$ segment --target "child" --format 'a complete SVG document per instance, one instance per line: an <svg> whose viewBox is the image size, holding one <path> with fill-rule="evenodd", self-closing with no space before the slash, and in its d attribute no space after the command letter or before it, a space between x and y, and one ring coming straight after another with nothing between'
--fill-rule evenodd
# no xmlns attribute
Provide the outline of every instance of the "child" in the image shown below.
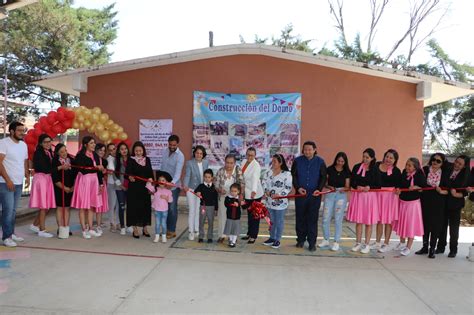
<svg viewBox="0 0 474 315"><path fill-rule="evenodd" d="M201 199L201 210L199 213L199 243L203 243L204 233L204 224L207 216L208 223L207 238L207 243L212 243L213 227L214 215L218 208L218 196L217 191L213 183L213 171L210 169L206 169L203 174L204 178L204 183L200 184L195 190L195 192Z"/></svg>
<svg viewBox="0 0 474 315"><path fill-rule="evenodd" d="M423 225L421 204L420 199L421 195L420 188L427 186L425 177L421 169L419 160L413 157L408 159L400 182L400 188L409 188L409 191L405 191L401 192L398 190L400 202L399 207L399 219L395 222L394 230L400 237L400 242L396 249L401 251L401 255L406 256L410 254L413 241L415 236L421 236L424 234ZM408 242L405 247L405 239L408 238Z"/></svg>
<svg viewBox="0 0 474 315"><path fill-rule="evenodd" d="M239 198L241 192L241 188L239 184L235 183L230 186L230 193L225 199L224 203L226 207L227 220L226 221L224 232L225 235L229 235L229 247L235 248L237 238L240 233L240 227L241 207L242 203Z"/></svg>
<svg viewBox="0 0 474 315"><path fill-rule="evenodd" d="M160 231L160 226L161 228L162 243L166 243L167 241L166 235L167 229L168 204L172 202L172 195L171 190L167 187L166 183L172 180L170 175L166 172L162 172L158 176L158 186L155 191L155 189L151 183L147 183L147 188L151 191L149 192L154 192L154 197L152 203L152 207L155 211L154 210L155 218L155 237L153 242L156 243L159 241Z"/></svg>

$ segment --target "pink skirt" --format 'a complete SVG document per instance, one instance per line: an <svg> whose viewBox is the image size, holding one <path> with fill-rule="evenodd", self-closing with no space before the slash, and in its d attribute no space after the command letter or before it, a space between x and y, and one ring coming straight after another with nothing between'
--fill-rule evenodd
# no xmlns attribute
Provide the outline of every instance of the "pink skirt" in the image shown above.
<svg viewBox="0 0 474 315"><path fill-rule="evenodd" d="M104 185L102 191L102 196L101 194L102 200L102 206L97 207L96 212L99 213L104 213L108 211L109 210L108 203L108 198L107 185L104 181Z"/></svg>
<svg viewBox="0 0 474 315"><path fill-rule="evenodd" d="M409 238L413 238L416 236L422 236L424 233L423 225L421 204L420 200L406 201L400 200L399 211L399 217L398 221L394 225L393 229L400 237Z"/></svg>
<svg viewBox="0 0 474 315"><path fill-rule="evenodd" d="M50 174L40 173L36 173L33 177L29 203L29 208L47 209L56 208L56 204L55 200L54 189L52 178Z"/></svg>
<svg viewBox="0 0 474 315"><path fill-rule="evenodd" d="M347 214L347 220L352 222L369 225L376 224L379 219L378 205L377 200L377 196L375 192L351 192L349 207Z"/></svg>
<svg viewBox="0 0 474 315"><path fill-rule="evenodd" d="M379 223L386 224L394 224L394 222L398 220L399 214L399 200L398 196L393 192L376 192L377 196L379 215Z"/></svg>
<svg viewBox="0 0 474 315"><path fill-rule="evenodd" d="M71 203L71 208L82 209L87 209L96 208L102 206L102 197L99 193L99 184L98 179L96 173L83 174L79 172L76 178L74 188L73 195Z"/></svg>

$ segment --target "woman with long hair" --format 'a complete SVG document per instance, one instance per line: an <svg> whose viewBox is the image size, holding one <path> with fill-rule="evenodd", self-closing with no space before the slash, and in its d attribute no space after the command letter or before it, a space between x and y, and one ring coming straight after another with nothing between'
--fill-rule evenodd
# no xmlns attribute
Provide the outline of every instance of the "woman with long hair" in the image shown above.
<svg viewBox="0 0 474 315"><path fill-rule="evenodd" d="M271 217L270 237L263 244L271 247L277 250L280 246L280 243L284 227L284 218L288 205L288 199L278 199L278 197L283 197L288 195L292 189L292 176L289 170L282 154L275 154L272 158L272 162L271 169L267 171L263 181L263 187L266 198L266 204Z"/></svg>
<svg viewBox="0 0 474 315"><path fill-rule="evenodd" d="M109 210L108 201L108 192L107 183L108 179L107 170L108 163L105 158L106 150L106 146L101 143L96 144L95 152L99 157L100 164L103 168L102 173L104 177L103 181L104 189L102 189L101 197L102 199L102 205L96 209L96 222L97 226L96 230L101 234L103 233L102 228L103 227L102 220L103 214Z"/></svg>
<svg viewBox="0 0 474 315"><path fill-rule="evenodd" d="M95 231L93 227L94 211L102 205L103 175L103 167L100 163L100 157L95 153L96 141L90 136L84 136L81 142L82 146L75 158L75 164L78 168L78 173L75 181L71 207L79 209L79 216L83 238L88 239L92 236L97 237L101 236L100 231Z"/></svg>
<svg viewBox="0 0 474 315"><path fill-rule="evenodd" d="M116 227L120 232L121 235L126 235L125 214L126 207L127 203L127 191L129 183L128 177L124 175L130 158L130 153L128 145L124 142L120 142L117 146L115 161L115 172L117 178L115 183L116 189L115 191L116 193L119 206L118 213L120 226Z"/></svg>
<svg viewBox="0 0 474 315"><path fill-rule="evenodd" d="M130 158L125 171L129 177L129 182L127 194L127 214L126 212L127 226L133 226L133 238L139 238L138 227L142 227L142 234L146 237L151 237L147 230L147 226L151 225L151 196L146 186L146 181L138 178L139 177L143 178L151 182L153 181L153 172L150 159L146 155L146 150L142 142L138 141L134 143L132 150L132 154Z"/></svg>
<svg viewBox="0 0 474 315"><path fill-rule="evenodd" d="M53 170L52 174L54 185L54 189L57 208L56 212L56 216L58 227L69 227L70 217L70 207L74 189L74 184L77 171L70 166L73 164L73 157L68 154L67 148L63 143L58 143L55 148L53 160Z"/></svg>
<svg viewBox="0 0 474 315"><path fill-rule="evenodd" d="M334 215L335 234L334 237L334 242L331 248L332 251L338 251L342 230L342 223L348 200L348 196L350 188L350 182L351 172L349 166L347 155L343 152L338 152L335 157L333 164L327 168L327 177L326 188L336 191L324 196L323 232L324 240L317 246L321 248L328 247L330 244L329 240L330 236L330 221Z"/></svg>
<svg viewBox="0 0 474 315"><path fill-rule="evenodd" d="M51 148L52 144L52 138L46 134L41 134L38 140L38 144L33 157L33 168L35 172L33 179L29 203L29 208L38 208L39 212L35 221L37 225L33 224L30 229L37 228L37 235L41 237L51 238L53 235L45 230L45 221L47 212L52 208L56 208L56 204L54 192L54 187L51 175L52 173L52 165L53 153Z"/></svg>
<svg viewBox="0 0 474 315"><path fill-rule="evenodd" d="M368 148L363 151L362 162L355 165L352 170L351 185L355 191L351 192L349 207L347 215L348 220L356 223L356 244L352 247L352 251L366 254L370 252L370 248L369 244L372 232L372 226L377 223L379 217L379 213L376 193L369 190L379 186L378 173L376 166L376 161L375 152L372 148ZM361 244L363 226L365 226L365 243Z"/></svg>

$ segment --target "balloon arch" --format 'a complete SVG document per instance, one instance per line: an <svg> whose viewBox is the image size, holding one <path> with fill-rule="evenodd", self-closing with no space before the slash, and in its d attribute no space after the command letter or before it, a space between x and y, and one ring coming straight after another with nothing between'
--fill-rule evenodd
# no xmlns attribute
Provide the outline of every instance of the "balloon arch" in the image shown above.
<svg viewBox="0 0 474 315"><path fill-rule="evenodd" d="M99 107L89 108L82 106L72 108L59 107L56 111L50 111L47 115L40 118L38 122L34 125L34 128L28 131L24 139L28 147L28 151L29 159L31 160L38 143L38 137L44 133L48 134L51 138L55 138L58 134L62 134L71 128L78 129L81 131L87 130L90 134L95 136L102 141L107 144L111 142L116 143L123 141L127 142L128 136L124 131L124 129L112 120L107 113L103 113Z"/></svg>

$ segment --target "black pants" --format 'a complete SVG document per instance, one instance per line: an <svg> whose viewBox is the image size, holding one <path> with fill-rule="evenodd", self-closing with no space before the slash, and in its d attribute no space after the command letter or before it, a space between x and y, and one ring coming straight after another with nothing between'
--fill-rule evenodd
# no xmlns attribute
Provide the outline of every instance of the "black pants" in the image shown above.
<svg viewBox="0 0 474 315"><path fill-rule="evenodd" d="M449 225L450 244L449 242L451 252L457 253L458 242L461 213L462 207L457 209L446 209L444 219L443 225L440 234L438 244L438 248L444 250L447 244L447 229Z"/></svg>
<svg viewBox="0 0 474 315"><path fill-rule="evenodd" d="M307 240L310 247L316 246L315 245L318 232L318 225L319 211L321 204L321 196L315 197L311 195L304 198L296 198L295 202L296 212L296 225L297 243L303 243Z"/></svg>
<svg viewBox="0 0 474 315"><path fill-rule="evenodd" d="M255 219L251 213L248 210L248 207L250 207L251 203L255 201L260 202L262 198L257 198L259 199L245 199L247 211L248 211L248 232L247 235L251 238L256 239L258 236L260 219Z"/></svg>
<svg viewBox="0 0 474 315"><path fill-rule="evenodd" d="M445 196L442 195L435 191L426 191L422 197L422 213L424 230L423 241L423 247L435 248L436 244L441 232L445 219Z"/></svg>

